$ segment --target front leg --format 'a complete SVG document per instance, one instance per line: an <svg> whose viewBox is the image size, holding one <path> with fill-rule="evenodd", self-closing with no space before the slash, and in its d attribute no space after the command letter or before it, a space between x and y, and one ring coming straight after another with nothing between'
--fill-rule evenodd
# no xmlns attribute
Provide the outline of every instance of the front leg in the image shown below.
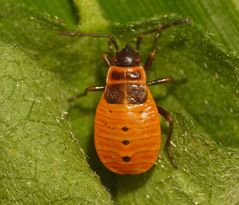
<svg viewBox="0 0 239 205"><path fill-rule="evenodd" d="M88 93L89 92L103 91L105 88L105 86L91 86L87 88L86 88L83 93L77 94L79 95L74 96L67 101L72 102L76 100L81 97L86 96Z"/></svg>
<svg viewBox="0 0 239 205"><path fill-rule="evenodd" d="M159 106L157 106L158 112L161 115L168 121L169 125L169 127L167 131L166 149L168 156L172 164L175 168L177 168L177 164L173 157L173 152L171 146L171 139L173 131L173 123L174 123L172 115L168 112Z"/></svg>
<svg viewBox="0 0 239 205"><path fill-rule="evenodd" d="M144 69L147 70L149 70L152 64L156 54L157 50L156 48L152 50L149 55L144 65Z"/></svg>

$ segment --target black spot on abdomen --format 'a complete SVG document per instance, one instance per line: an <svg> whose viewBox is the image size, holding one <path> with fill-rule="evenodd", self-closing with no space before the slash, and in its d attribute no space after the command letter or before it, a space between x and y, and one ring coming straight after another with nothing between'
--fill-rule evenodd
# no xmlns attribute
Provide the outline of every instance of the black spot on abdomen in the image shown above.
<svg viewBox="0 0 239 205"><path fill-rule="evenodd" d="M126 132L130 129L127 127L122 127L121 129L125 132Z"/></svg>
<svg viewBox="0 0 239 205"><path fill-rule="evenodd" d="M130 143L129 140L124 140L123 139L122 144L127 145Z"/></svg>
<svg viewBox="0 0 239 205"><path fill-rule="evenodd" d="M131 160L131 157L127 156L123 156L122 159L123 161L127 162Z"/></svg>

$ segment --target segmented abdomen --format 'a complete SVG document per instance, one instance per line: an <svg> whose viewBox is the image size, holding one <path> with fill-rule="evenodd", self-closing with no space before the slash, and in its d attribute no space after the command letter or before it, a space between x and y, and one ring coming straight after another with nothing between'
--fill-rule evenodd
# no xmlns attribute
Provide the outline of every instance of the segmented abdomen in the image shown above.
<svg viewBox="0 0 239 205"><path fill-rule="evenodd" d="M103 95L98 105L96 113L95 122L94 138L95 142L96 150L101 161L110 170L119 174L140 174L147 171L157 159L160 147L160 136L161 138L160 123L157 108L149 90L148 91L148 100L143 104L136 105L134 104L108 104Z"/></svg>

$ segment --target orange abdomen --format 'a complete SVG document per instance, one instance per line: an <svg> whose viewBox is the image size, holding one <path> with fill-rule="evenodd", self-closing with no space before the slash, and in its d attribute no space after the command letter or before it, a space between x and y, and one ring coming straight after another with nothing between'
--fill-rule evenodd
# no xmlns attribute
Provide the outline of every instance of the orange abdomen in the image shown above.
<svg viewBox="0 0 239 205"><path fill-rule="evenodd" d="M125 103L121 104L109 104L103 95L98 105L96 112L94 132L94 138L96 150L99 157L103 164L110 170L119 174L140 174L149 170L157 159L159 153L161 137L160 122L157 107L147 86L146 88L148 95L146 102L142 104L129 104Z"/></svg>

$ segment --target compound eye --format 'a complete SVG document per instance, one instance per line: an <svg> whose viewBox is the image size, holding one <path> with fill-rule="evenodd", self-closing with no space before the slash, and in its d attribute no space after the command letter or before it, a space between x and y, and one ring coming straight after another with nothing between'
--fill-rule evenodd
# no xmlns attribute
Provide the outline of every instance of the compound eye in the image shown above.
<svg viewBox="0 0 239 205"><path fill-rule="evenodd" d="M115 56L112 58L112 62L115 64L116 64L117 60Z"/></svg>
<svg viewBox="0 0 239 205"><path fill-rule="evenodd" d="M135 63L138 64L140 63L140 58L138 57L135 58Z"/></svg>

